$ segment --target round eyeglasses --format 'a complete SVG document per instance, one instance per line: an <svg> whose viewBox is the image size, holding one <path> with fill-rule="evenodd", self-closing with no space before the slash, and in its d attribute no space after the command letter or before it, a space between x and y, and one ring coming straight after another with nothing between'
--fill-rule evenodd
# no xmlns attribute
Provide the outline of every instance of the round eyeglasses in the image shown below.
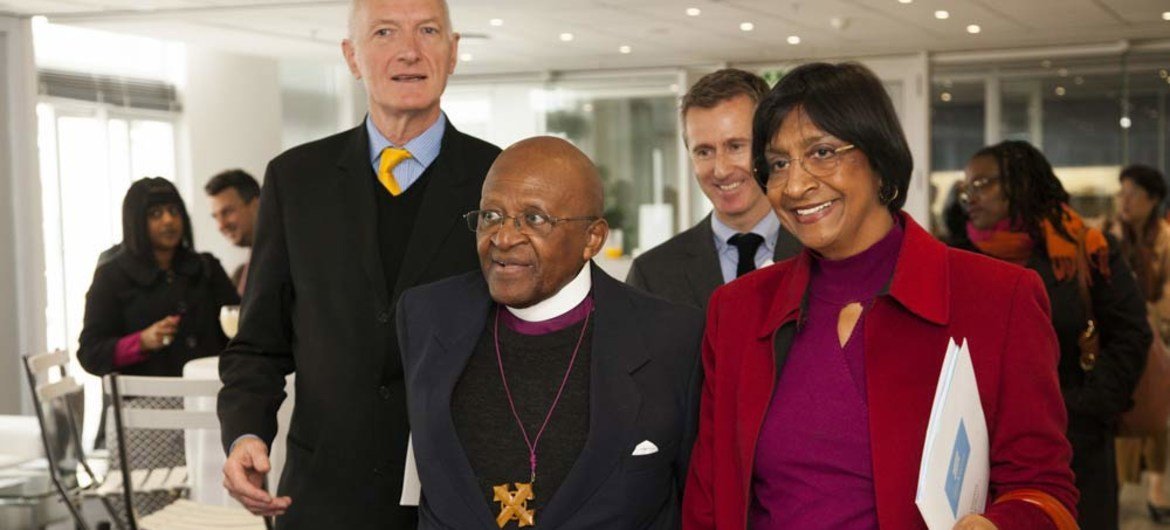
<svg viewBox="0 0 1170 530"><path fill-rule="evenodd" d="M506 219L512 219L514 228L519 232L529 236L547 236L559 223L575 221L595 221L600 218L596 216L570 217L556 217L540 212L525 212L515 216L509 216L497 210L487 209L471 211L463 216L470 230L480 235L490 234L500 229Z"/></svg>
<svg viewBox="0 0 1170 530"><path fill-rule="evenodd" d="M816 177L826 177L832 175L839 165L843 154L856 148L853 144L838 147L828 144L818 144L809 148L802 157L766 156L766 166L763 170L767 189L785 184L793 172L794 163L799 163L800 167L810 174Z"/></svg>

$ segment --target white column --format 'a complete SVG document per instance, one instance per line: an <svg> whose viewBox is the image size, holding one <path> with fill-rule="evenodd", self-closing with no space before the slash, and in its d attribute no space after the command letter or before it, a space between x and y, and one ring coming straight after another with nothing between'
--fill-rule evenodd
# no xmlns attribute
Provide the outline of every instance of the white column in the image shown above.
<svg viewBox="0 0 1170 530"><path fill-rule="evenodd" d="M1001 82L997 69L985 78L985 108L984 145L992 145L1002 141L1002 97Z"/></svg>
<svg viewBox="0 0 1170 530"><path fill-rule="evenodd" d="M44 256L42 236L40 184L37 146L36 93L36 72L32 43L32 30L29 18L0 17L0 72L5 80L0 86L0 198L0 262L0 301L0 341L0 414L31 412L31 402L18 357L23 354L40 352L45 349L45 303Z"/></svg>

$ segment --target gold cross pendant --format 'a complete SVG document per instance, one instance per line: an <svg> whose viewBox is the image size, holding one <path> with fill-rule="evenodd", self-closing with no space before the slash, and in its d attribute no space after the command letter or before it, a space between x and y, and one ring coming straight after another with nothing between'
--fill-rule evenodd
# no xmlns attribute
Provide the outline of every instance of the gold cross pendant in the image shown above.
<svg viewBox="0 0 1170 530"><path fill-rule="evenodd" d="M514 492L510 491L508 484L502 484L493 487L494 497L493 502L500 502L500 510L496 522L501 529L510 521L518 521L518 527L534 526L534 515L535 509L529 510L526 503L535 499L531 483L513 483L517 487Z"/></svg>

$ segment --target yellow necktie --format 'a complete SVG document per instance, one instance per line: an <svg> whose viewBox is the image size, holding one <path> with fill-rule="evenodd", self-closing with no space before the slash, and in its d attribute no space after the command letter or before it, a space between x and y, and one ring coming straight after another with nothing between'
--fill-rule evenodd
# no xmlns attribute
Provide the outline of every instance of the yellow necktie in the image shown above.
<svg viewBox="0 0 1170 530"><path fill-rule="evenodd" d="M391 147L387 147L381 152L378 176L379 182L394 196L400 195L403 191L393 174L393 169L403 161L413 157L411 153L406 149Z"/></svg>

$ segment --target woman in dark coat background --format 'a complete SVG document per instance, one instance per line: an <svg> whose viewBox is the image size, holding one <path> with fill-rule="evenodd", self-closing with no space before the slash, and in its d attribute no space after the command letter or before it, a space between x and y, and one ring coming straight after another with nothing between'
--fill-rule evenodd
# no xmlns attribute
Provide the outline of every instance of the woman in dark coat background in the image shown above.
<svg viewBox="0 0 1170 530"><path fill-rule="evenodd" d="M1095 229L1086 227L1078 214L1069 207L1069 197L1043 154L1025 141L1007 141L978 151L967 165L962 198L968 218L967 229L953 244L1036 270L1043 281L1051 304L1053 324L1060 344L1059 379L1069 417L1067 434L1073 448L1072 467L1081 496L1077 508L1081 528L1099 530L1118 529L1118 488L1113 438L1118 416L1132 405L1131 396L1142 372L1152 337L1146 318L1145 303L1128 265L1123 260L1118 242ZM1090 300L1100 339L1100 355L1091 369L1082 368L1078 337L1086 329L1088 317L1078 290L1076 266L1078 248L1084 248L1091 275Z"/></svg>
<svg viewBox="0 0 1170 530"><path fill-rule="evenodd" d="M113 372L136 375L179 376L185 363L196 358L217 355L226 346L227 338L219 327L218 316L221 306L239 304L239 298L219 261L208 253L199 254L194 251L190 219L184 204L174 185L162 178L143 178L132 184L123 201L123 241L108 261L98 265L87 297L83 328L79 340L78 361L89 373L101 376Z"/></svg>

